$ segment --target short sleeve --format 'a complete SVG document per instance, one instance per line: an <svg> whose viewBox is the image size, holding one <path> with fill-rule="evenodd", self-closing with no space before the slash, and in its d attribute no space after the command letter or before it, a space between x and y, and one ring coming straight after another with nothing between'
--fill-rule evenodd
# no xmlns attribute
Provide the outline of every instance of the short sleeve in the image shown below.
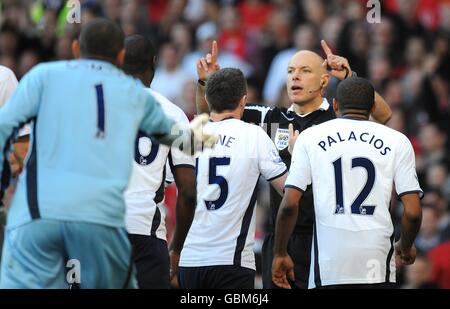
<svg viewBox="0 0 450 309"><path fill-rule="evenodd" d="M271 181L283 175L287 172L287 168L279 155L278 151L275 146L272 140L268 136L262 129L258 127L258 135L258 166L260 171L263 176L267 181Z"/></svg>
<svg viewBox="0 0 450 309"><path fill-rule="evenodd" d="M287 179L285 184L285 188L294 188L301 191L305 191L308 185L310 185L312 180L311 171L310 160L307 151L304 136L304 134L300 134L294 146L291 162L289 175Z"/></svg>
<svg viewBox="0 0 450 309"><path fill-rule="evenodd" d="M397 193L399 197L406 194L415 192L419 193L420 197L423 198L423 192L418 181L418 179L415 164L415 157L412 145L411 144L407 137L403 135L400 146L396 155L394 178L394 181Z"/></svg>

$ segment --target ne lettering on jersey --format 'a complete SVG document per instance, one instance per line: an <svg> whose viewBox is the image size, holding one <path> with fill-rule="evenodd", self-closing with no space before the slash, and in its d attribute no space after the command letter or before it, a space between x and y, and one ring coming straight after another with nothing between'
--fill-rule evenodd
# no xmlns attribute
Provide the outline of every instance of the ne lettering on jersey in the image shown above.
<svg viewBox="0 0 450 309"><path fill-rule="evenodd" d="M282 161L274 144L264 131L258 126L235 119L226 119L218 122L210 122L206 125L204 130L219 136L216 146L196 156L197 190L197 204L194 219L185 242L180 259L180 266L193 267L220 265L235 265L255 269L255 260L253 250L255 231L255 216L256 186L260 174L269 181L279 177L288 171Z"/></svg>

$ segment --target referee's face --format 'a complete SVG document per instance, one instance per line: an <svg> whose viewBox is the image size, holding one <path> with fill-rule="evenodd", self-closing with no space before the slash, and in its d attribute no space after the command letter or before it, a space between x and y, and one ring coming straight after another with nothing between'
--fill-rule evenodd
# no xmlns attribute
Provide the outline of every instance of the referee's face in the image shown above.
<svg viewBox="0 0 450 309"><path fill-rule="evenodd" d="M322 64L324 60L316 53L309 51L299 51L292 57L288 66L287 83L287 90L290 101L295 104L304 105L315 100L318 96L321 97L322 84L321 83L321 76L324 74Z"/></svg>

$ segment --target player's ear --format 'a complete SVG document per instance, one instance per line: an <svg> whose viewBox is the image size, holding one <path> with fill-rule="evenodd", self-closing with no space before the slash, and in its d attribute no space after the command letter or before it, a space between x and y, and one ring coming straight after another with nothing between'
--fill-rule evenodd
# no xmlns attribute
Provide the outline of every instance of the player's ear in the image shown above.
<svg viewBox="0 0 450 309"><path fill-rule="evenodd" d="M333 110L337 113L339 109L338 104L338 103L334 97L333 100Z"/></svg>
<svg viewBox="0 0 450 309"><path fill-rule="evenodd" d="M239 103L239 107L243 109L243 107L244 109L247 101L247 95L245 95L240 99Z"/></svg>
<svg viewBox="0 0 450 309"><path fill-rule="evenodd" d="M125 56L126 51L125 50L123 47L119 52L116 57L116 62L119 67L122 67L124 62Z"/></svg>
<svg viewBox="0 0 450 309"><path fill-rule="evenodd" d="M80 46L79 42L78 40L74 40L72 43L72 50L73 56L77 59L81 57Z"/></svg>

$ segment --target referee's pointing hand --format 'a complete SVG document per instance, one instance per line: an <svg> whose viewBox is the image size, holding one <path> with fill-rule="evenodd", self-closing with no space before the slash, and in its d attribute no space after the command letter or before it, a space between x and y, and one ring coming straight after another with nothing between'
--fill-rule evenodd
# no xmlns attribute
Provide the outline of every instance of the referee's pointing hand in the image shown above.
<svg viewBox="0 0 450 309"><path fill-rule="evenodd" d="M329 47L325 41L326 40L321 40L321 45L324 52L326 56L326 58L322 65L325 68L330 68L330 74L340 80L342 80L346 78L350 75L352 71L349 64L347 59L338 55L334 55Z"/></svg>

